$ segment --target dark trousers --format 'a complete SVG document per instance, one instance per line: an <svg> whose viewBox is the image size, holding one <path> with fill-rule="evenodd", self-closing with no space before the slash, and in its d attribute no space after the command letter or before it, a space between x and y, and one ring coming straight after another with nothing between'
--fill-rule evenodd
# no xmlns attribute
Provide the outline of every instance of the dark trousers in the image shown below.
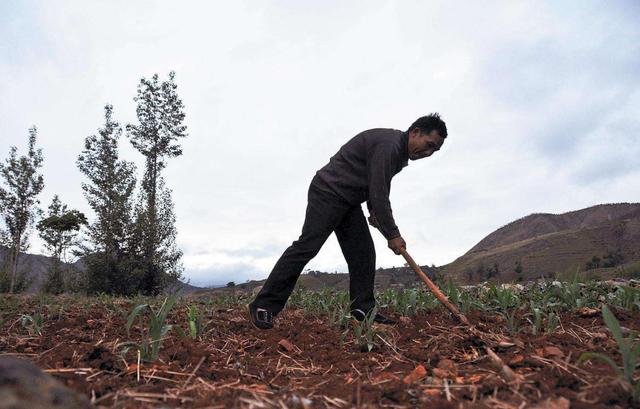
<svg viewBox="0 0 640 409"><path fill-rule="evenodd" d="M252 304L270 310L275 316L283 309L305 265L318 253L327 239L334 230L348 266L350 281L351 309L361 309L366 313L374 307L375 249L368 225L360 204L354 206L335 194L316 175L310 185L305 220L300 237L287 248L275 265L264 285Z"/></svg>

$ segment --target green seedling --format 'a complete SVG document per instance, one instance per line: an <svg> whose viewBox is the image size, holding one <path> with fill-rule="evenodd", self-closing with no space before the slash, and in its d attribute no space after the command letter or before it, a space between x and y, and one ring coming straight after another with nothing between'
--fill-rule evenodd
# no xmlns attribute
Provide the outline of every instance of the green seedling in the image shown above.
<svg viewBox="0 0 640 409"><path fill-rule="evenodd" d="M349 332L353 332L356 343L359 345L362 352L371 352L376 345L376 336L378 336L380 332L374 325L374 320L377 310L378 309L374 307L365 317L363 321L359 322L354 319L350 319L350 324L341 336L341 342L343 342Z"/></svg>
<svg viewBox="0 0 640 409"><path fill-rule="evenodd" d="M505 312L513 308L517 308L521 305L521 300L519 296L515 294L511 289L499 287L492 284L484 296L484 298L488 304L493 306L499 311Z"/></svg>
<svg viewBox="0 0 640 409"><path fill-rule="evenodd" d="M555 331L558 327L560 324L559 316L554 312L549 312L547 315L547 320L546 331L547 333L551 333Z"/></svg>
<svg viewBox="0 0 640 409"><path fill-rule="evenodd" d="M28 331L30 335L37 334L35 335L42 336L42 330L43 318L42 313L38 312L32 315L28 315L22 314L20 318L20 322L22 327Z"/></svg>
<svg viewBox="0 0 640 409"><path fill-rule="evenodd" d="M202 318L200 314L197 309L197 305L191 305L188 309L187 313L189 329L189 334L192 339L196 339L203 334L203 327Z"/></svg>
<svg viewBox="0 0 640 409"><path fill-rule="evenodd" d="M292 294L290 301L291 305L301 309L308 314L320 314L328 312L336 294L335 292L325 289L315 292L310 291L298 288L296 288Z"/></svg>
<svg viewBox="0 0 640 409"><path fill-rule="evenodd" d="M400 315L409 317L416 315L419 311L436 308L439 304L437 300L430 292L425 291L420 288L409 288L400 290L388 289L377 294L378 305L388 309Z"/></svg>
<svg viewBox="0 0 640 409"><path fill-rule="evenodd" d="M328 313L327 317L329 326L334 329L337 329L346 327L350 316L349 312L347 307L339 305Z"/></svg>
<svg viewBox="0 0 640 409"><path fill-rule="evenodd" d="M533 336L537 335L542 334L543 330L547 333L553 332L559 325L559 318L557 314L552 311L547 313L541 309L533 306L533 301L532 303L532 313L531 311L532 319L527 317L527 321L531 324L531 332ZM543 322L546 317L546 327L543 328Z"/></svg>
<svg viewBox="0 0 640 409"><path fill-rule="evenodd" d="M332 329L345 328L350 317L349 310L350 310L349 305L350 305L348 293L342 291L337 293L330 298L321 297L318 301L318 305L320 306L320 313L326 315L328 324Z"/></svg>
<svg viewBox="0 0 640 409"><path fill-rule="evenodd" d="M511 336L515 336L519 331L519 321L516 316L517 310L516 308L511 308L513 309L502 311L497 312L505 318L507 329Z"/></svg>
<svg viewBox="0 0 640 409"><path fill-rule="evenodd" d="M149 304L141 304L136 306L128 316L126 327L128 336L135 319L139 317L141 332L142 330L142 338L140 343L128 342L121 344L125 355L129 348L134 348L140 352L141 359L148 362L157 361L162 341L166 335L171 329L173 325L165 324L169 312L177 300L176 296L166 297L158 312L154 311ZM147 328L144 324L144 312L149 311L149 318Z"/></svg>
<svg viewBox="0 0 640 409"><path fill-rule="evenodd" d="M231 293L223 293L215 296L211 301L212 306L219 309L230 309L238 306L246 300L243 295L239 294Z"/></svg>
<svg viewBox="0 0 640 409"><path fill-rule="evenodd" d="M600 360L606 363L612 368L619 378L624 388L632 394L632 398L635 403L640 403L640 381L636 380L634 376L636 368L640 363L640 341L634 342L636 334L633 330L627 338L623 337L622 329L617 319L607 306L603 304L602 309L603 320L611 332L617 344L619 352L622 358L622 367L619 367L611 357L602 353L594 352L587 352L582 354L579 359L578 364L587 360Z"/></svg>
<svg viewBox="0 0 640 409"><path fill-rule="evenodd" d="M581 284L577 273L572 276L572 278L570 281L561 283L561 284L557 289L557 293L558 297L563 304L565 308L573 309L574 308L581 308L585 306L584 300L583 300L581 292Z"/></svg>
<svg viewBox="0 0 640 409"><path fill-rule="evenodd" d="M398 291L390 289L385 292L383 298L387 301L381 305L387 305L390 309L403 316L414 316L419 308L419 289L405 289Z"/></svg>
<svg viewBox="0 0 640 409"><path fill-rule="evenodd" d="M461 290L452 280L448 280L445 284L442 289L443 292L452 304L459 306L460 302L460 296Z"/></svg>
<svg viewBox="0 0 640 409"><path fill-rule="evenodd" d="M635 309L640 310L640 290L629 286L619 286L617 288L612 301L617 306L631 311Z"/></svg>
<svg viewBox="0 0 640 409"><path fill-rule="evenodd" d="M542 311L538 308L533 307L532 310L533 320L532 320L528 318L527 319L531 325L531 333L535 336L539 334L541 330L542 326Z"/></svg>
<svg viewBox="0 0 640 409"><path fill-rule="evenodd" d="M403 316L413 316L416 314L419 307L419 289L408 289L403 291L398 294L397 311Z"/></svg>

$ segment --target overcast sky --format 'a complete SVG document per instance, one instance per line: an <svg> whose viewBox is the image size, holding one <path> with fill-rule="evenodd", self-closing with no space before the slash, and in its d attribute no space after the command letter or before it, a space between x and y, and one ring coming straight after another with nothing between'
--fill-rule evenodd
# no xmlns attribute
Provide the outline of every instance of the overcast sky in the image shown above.
<svg viewBox="0 0 640 409"><path fill-rule="evenodd" d="M30 125L36 125L45 158L42 208L46 208L56 192L64 202L91 215L81 190L82 177L75 163L85 138L104 124L104 104L113 103L115 118L124 125L136 121L134 97L139 79L158 73L163 80L175 69L179 94L185 105L189 137L183 141L184 156L170 160L164 176L174 193L179 245L184 252L185 275L196 285L211 285L265 278L282 252L301 233L309 181L342 144L362 130L379 127L405 129L418 117L438 110L448 125L449 135L442 150L430 158L413 162L393 179L391 201L396 221L414 258L420 263L441 265L452 261L498 227L533 212L564 212L602 203L640 201L640 3L636 1L515 2L337 1L170 2L82 1L0 1L0 159L5 159L12 144L24 152ZM329 271L346 271L346 265L334 235L307 268ZM377 266L403 265L403 260L386 248L386 241L376 230ZM122 157L142 163L126 138L121 139ZM40 252L40 241L32 235L32 252Z"/></svg>

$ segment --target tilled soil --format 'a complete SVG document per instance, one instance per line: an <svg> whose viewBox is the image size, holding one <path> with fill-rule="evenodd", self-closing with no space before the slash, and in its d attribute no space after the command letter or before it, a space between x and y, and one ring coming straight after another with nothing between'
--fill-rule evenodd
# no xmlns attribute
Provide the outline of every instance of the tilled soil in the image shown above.
<svg viewBox="0 0 640 409"><path fill-rule="evenodd" d="M278 317L276 329L268 331L257 330L248 322L244 308L210 310L205 334L198 340L182 337L174 330L164 339L158 362L138 364L136 351L132 350L122 356L120 344L128 340L139 340L140 332L137 322L129 338L125 329L126 317L95 305L89 308L73 308L57 314L52 308L40 335L29 333L15 320L7 320L0 328L0 355L19 355L31 360L73 389L88 396L96 406L127 408L167 407L213 407L226 408L265 407L293 408L358 407L439 407L518 408L529 407L572 408L631 407L630 396L617 381L613 369L599 362L575 364L581 353L589 351L605 352L620 362L616 345L598 312L573 312L560 315L561 326L551 334L532 336L528 325L523 325L515 338L492 349L523 379L515 383L507 383L488 359L481 341L473 337L442 308L400 320L396 326L380 326L373 352L363 352L351 334L342 339L342 330L328 327L326 317L306 315L302 310L287 309ZM506 335L504 320L498 315L475 312L468 315L471 321L484 331ZM640 330L639 315L612 309L625 328ZM171 315L173 323L186 328L186 310L176 307ZM123 311L129 311L132 305L123 302Z"/></svg>

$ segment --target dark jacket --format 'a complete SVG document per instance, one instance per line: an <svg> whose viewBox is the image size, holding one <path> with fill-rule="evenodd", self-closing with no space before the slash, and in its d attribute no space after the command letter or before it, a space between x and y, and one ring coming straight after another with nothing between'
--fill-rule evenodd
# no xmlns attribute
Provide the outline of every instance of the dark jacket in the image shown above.
<svg viewBox="0 0 640 409"><path fill-rule="evenodd" d="M351 204L356 205L366 201L369 209L376 216L381 231L385 238L390 239L400 236L399 230L395 223L389 199L390 183L393 176L402 170L408 163L408 133L399 130L378 128L361 132L343 145L324 167L317 171L316 175L333 191Z"/></svg>

